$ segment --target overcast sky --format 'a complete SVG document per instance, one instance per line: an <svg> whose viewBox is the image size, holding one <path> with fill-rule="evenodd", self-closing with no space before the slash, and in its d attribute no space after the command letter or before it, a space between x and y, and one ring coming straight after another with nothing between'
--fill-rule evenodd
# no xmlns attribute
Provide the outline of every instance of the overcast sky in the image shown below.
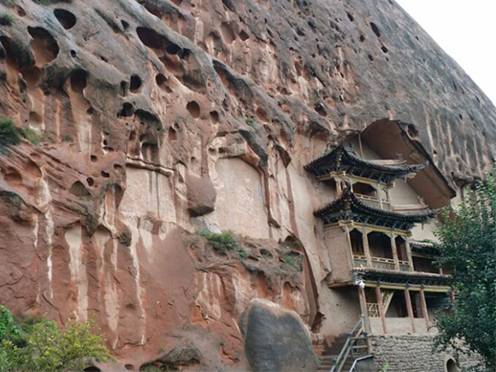
<svg viewBox="0 0 496 372"><path fill-rule="evenodd" d="M496 105L496 1L492 0L396 0L430 35L451 57L455 59L458 63Z"/></svg>

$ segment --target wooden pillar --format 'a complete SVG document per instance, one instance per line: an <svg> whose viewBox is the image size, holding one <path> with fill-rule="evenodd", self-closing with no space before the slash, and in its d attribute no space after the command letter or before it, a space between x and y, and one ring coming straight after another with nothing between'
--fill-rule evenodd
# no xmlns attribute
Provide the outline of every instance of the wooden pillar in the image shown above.
<svg viewBox="0 0 496 372"><path fill-rule="evenodd" d="M379 202L380 209L383 210L385 209L383 203L383 199L381 193L383 190L382 186L379 185L376 189L376 191Z"/></svg>
<svg viewBox="0 0 496 372"><path fill-rule="evenodd" d="M386 321L385 316L383 299L380 287L378 284L375 288L376 296L377 304L378 302L379 313L381 320L383 330L384 334L387 334Z"/></svg>
<svg viewBox="0 0 496 372"><path fill-rule="evenodd" d="M361 139L361 135L359 132L358 137L359 147L360 153L360 157L364 158L363 148Z"/></svg>
<svg viewBox="0 0 496 372"><path fill-rule="evenodd" d="M342 194L341 179L339 178L335 178L336 190L337 194L337 198L339 198Z"/></svg>
<svg viewBox="0 0 496 372"><path fill-rule="evenodd" d="M364 229L365 230L361 230L362 236L362 242L367 262L367 266L371 268L373 267L372 256L371 256L369 244L368 239L368 230Z"/></svg>
<svg viewBox="0 0 496 372"><path fill-rule="evenodd" d="M367 307L365 291L363 286L358 285L358 293L360 306L362 317L364 324L364 330L368 333L370 333L370 324L368 311Z"/></svg>
<svg viewBox="0 0 496 372"><path fill-rule="evenodd" d="M399 271L400 269L399 261L398 257L398 253L396 244L395 235L390 235L390 241L392 252L394 262L395 270Z"/></svg>
<svg viewBox="0 0 496 372"><path fill-rule="evenodd" d="M408 238L405 239L405 244L407 256L409 266L409 270L413 272L414 270L413 260L412 255L411 249Z"/></svg>
<svg viewBox="0 0 496 372"><path fill-rule="evenodd" d="M390 188L388 187L385 188L386 195L386 199L389 204L391 204L390 192Z"/></svg>
<svg viewBox="0 0 496 372"><path fill-rule="evenodd" d="M421 287L420 292L420 300L421 304L422 316L425 320L427 329L430 327L430 322L427 307L425 297L424 287Z"/></svg>
<svg viewBox="0 0 496 372"><path fill-rule="evenodd" d="M405 288L404 293L408 316L409 316L412 328L412 332L414 333L416 332L415 327L414 317L412 305L411 301L410 292L408 288Z"/></svg>

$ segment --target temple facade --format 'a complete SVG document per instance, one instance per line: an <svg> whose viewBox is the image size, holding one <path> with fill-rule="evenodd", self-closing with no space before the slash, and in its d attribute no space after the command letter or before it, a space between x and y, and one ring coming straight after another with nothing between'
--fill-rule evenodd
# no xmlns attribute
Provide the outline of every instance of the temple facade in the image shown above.
<svg viewBox="0 0 496 372"><path fill-rule="evenodd" d="M316 181L323 184L327 200L322 200L322 207L315 211L316 229L320 232L331 269L326 279L329 291L333 292L335 321L332 328L324 331L334 339L334 346L347 336L351 341L346 344L349 350L332 350L336 354L341 351L338 359L331 362L335 370L361 348L362 355L378 353L380 346L372 339L404 336L430 339L437 331L433 323L434 313L448 309L450 297L449 272L435 264L439 253L434 246L435 238L433 233L440 208L449 205L456 194L454 188L436 167L414 136L414 127L403 123L379 122L371 125L364 131L349 137L329 149L325 154L304 167ZM451 357L441 363L452 363ZM356 340L365 340L360 345ZM380 359L375 355L376 364Z"/></svg>

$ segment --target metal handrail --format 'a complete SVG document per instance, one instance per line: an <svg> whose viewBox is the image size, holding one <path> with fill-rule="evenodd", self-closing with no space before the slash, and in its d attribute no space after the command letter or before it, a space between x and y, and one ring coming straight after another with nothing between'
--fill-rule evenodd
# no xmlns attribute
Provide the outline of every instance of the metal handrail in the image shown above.
<svg viewBox="0 0 496 372"><path fill-rule="evenodd" d="M359 321L355 325L346 340L344 345L339 354L334 365L331 369L331 372L341 372L344 365L348 357L354 342L358 336L362 333L363 329L363 317L360 317Z"/></svg>
<svg viewBox="0 0 496 372"><path fill-rule="evenodd" d="M351 367L348 372L353 372L355 368L357 363L363 360L373 358L373 355L366 355L355 359Z"/></svg>

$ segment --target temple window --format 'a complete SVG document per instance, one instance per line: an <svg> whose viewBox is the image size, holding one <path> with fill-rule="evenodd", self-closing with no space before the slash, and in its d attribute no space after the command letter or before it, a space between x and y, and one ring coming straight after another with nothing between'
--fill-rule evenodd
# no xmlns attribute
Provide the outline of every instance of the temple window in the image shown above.
<svg viewBox="0 0 496 372"><path fill-rule="evenodd" d="M379 232L372 232L368 234L368 239L370 250L372 257L393 258L392 253L391 242L390 237L383 233Z"/></svg>
<svg viewBox="0 0 496 372"><path fill-rule="evenodd" d="M404 238L400 236L396 236L395 241L396 248L397 250L400 268L400 270L407 271L409 271L409 264L407 250L406 246L406 242Z"/></svg>
<svg viewBox="0 0 496 372"><path fill-rule="evenodd" d="M363 238L362 233L356 229L353 229L350 233L350 239L353 255L359 255L363 256L364 255Z"/></svg>
<svg viewBox="0 0 496 372"><path fill-rule="evenodd" d="M372 261L373 267L381 269L391 270L395 270L395 262L394 262L390 237L385 234L381 232L372 232L367 235L369 245L370 253L372 257Z"/></svg>
<svg viewBox="0 0 496 372"><path fill-rule="evenodd" d="M352 185L353 192L359 196L363 196L365 197L377 199L378 197L378 193L376 189L372 185L365 183L357 182Z"/></svg>

